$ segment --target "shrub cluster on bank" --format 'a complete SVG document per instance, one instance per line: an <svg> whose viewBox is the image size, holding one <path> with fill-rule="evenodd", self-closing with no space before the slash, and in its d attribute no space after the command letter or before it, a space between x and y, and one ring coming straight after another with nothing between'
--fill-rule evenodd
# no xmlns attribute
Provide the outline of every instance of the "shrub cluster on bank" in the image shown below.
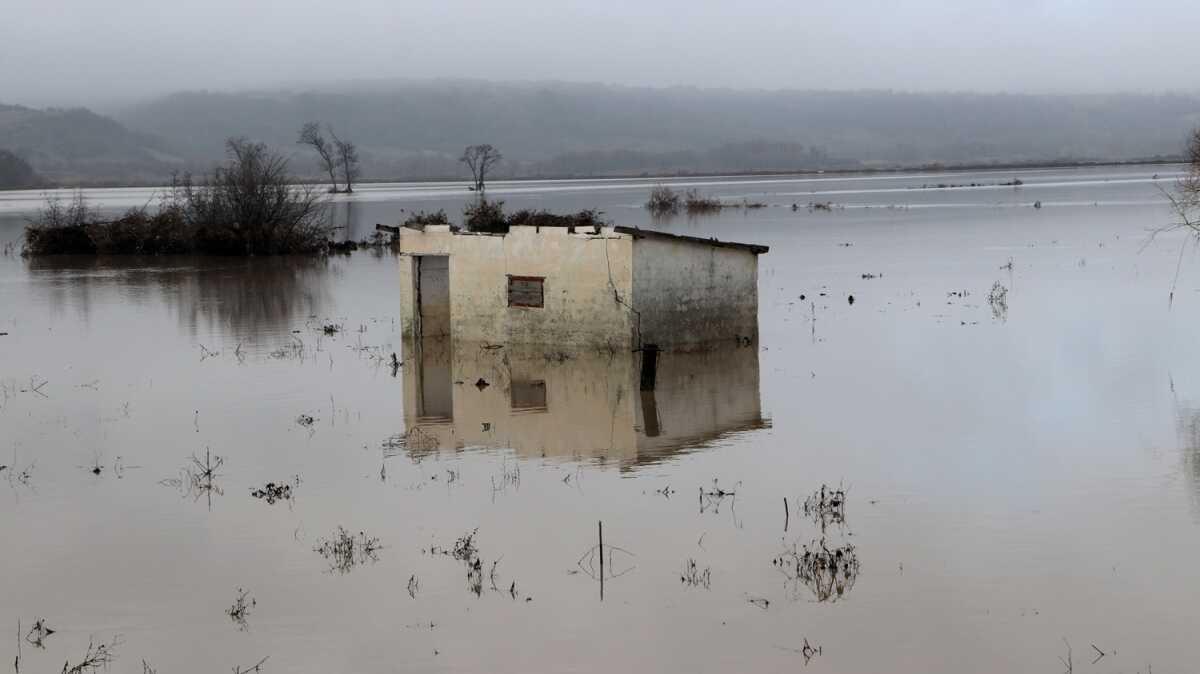
<svg viewBox="0 0 1200 674"><path fill-rule="evenodd" d="M231 138L227 143L228 161L197 181L188 174L176 180L154 210L147 206L131 209L116 219L102 219L78 193L69 203L52 196L40 212L26 226L23 254L34 256L54 254L162 254L194 253L222 255L263 255L323 252L333 230L328 220L325 200L314 189L294 183L288 172L287 160L262 144Z"/></svg>

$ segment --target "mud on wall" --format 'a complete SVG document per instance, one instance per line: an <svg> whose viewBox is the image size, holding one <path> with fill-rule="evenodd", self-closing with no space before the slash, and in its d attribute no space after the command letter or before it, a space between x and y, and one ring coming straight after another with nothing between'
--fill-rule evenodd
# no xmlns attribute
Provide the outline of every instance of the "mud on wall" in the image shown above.
<svg viewBox="0 0 1200 674"><path fill-rule="evenodd" d="M741 248L698 245L693 242L654 237L636 238L633 248L633 304L638 316L642 344L654 344L666 349L692 349L713 342L741 339L758 340L757 304L757 256L751 251Z"/></svg>

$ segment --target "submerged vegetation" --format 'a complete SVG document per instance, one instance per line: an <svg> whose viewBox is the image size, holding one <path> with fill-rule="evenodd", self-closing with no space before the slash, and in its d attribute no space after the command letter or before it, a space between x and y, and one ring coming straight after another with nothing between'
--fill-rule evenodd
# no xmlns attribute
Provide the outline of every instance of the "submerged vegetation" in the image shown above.
<svg viewBox="0 0 1200 674"><path fill-rule="evenodd" d="M689 189L682 195L665 185L658 185L653 188L645 206L653 215L661 217L675 215L682 209L690 215L712 214L733 208L751 209L766 208L766 203L745 200L738 202L724 202L717 198L704 195L697 189Z"/></svg>
<svg viewBox="0 0 1200 674"><path fill-rule="evenodd" d="M193 253L227 255L263 255L322 252L333 229L326 218L325 201L311 188L296 184L288 173L288 161L262 144L237 138L227 141L228 162L196 181L188 174L176 179L155 210L142 206L131 209L117 219L103 220L78 193L69 203L52 196L26 226L23 254L33 256L56 254L156 254Z"/></svg>

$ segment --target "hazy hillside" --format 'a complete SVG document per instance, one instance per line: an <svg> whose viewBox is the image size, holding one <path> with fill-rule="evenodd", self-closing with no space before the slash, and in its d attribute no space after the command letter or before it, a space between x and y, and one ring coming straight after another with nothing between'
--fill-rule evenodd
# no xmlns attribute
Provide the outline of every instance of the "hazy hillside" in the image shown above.
<svg viewBox="0 0 1200 674"><path fill-rule="evenodd" d="M1044 96L1040 95L916 94L876 91L843 92L658 89L559 83L494 83L475 81L372 81L305 89L255 92L181 92L121 109L110 118L82 109L35 109L0 104L0 147L13 151L46 178L59 183L164 181L176 170L202 170L221 159L225 138L238 134L265 141L293 155L293 170L314 177L320 174L311 156L294 143L299 126L310 119L328 122L359 145L365 178L440 178L465 175L457 159L464 145L485 142L498 146L506 157L497 176L547 176L816 169L1057 160L1114 160L1178 154L1188 129L1200 123L1200 98L1174 95Z"/></svg>
<svg viewBox="0 0 1200 674"><path fill-rule="evenodd" d="M172 153L166 143L147 134L132 132L114 120L82 108L38 110L21 106L0 104L0 147L9 150L26 161L46 179L57 183L160 180L175 167L181 166L181 156Z"/></svg>
<svg viewBox="0 0 1200 674"><path fill-rule="evenodd" d="M454 159L467 143L490 142L503 150L508 160L505 172L519 174L592 174L621 171L786 169L881 164L951 163L1058 159L1120 159L1176 154L1189 127L1200 122L1200 98L1170 95L1052 96L1030 95L914 94L877 91L847 92L656 89L561 83L509 84L470 81L374 82L306 90L232 93L182 92L121 111L118 117L131 128L163 137L193 156L216 158L223 138L237 132L281 146L292 146L297 128L306 120L326 120L364 149L366 175L434 176L457 172Z"/></svg>

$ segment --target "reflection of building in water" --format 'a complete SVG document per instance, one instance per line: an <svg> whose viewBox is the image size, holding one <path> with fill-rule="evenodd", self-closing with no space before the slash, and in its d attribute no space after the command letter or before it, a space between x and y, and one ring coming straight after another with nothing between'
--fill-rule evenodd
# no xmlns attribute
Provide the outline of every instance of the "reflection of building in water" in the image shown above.
<svg viewBox="0 0 1200 674"><path fill-rule="evenodd" d="M733 433L769 427L760 414L758 346L729 344L721 348L693 353L664 353L658 356L656 389L639 391L640 352L553 352L483 344L451 345L449 339L427 339L407 347L404 368L406 446L412 454L477 446L513 448L519 455L594 458L614 461L626 468L657 461L676 453L705 447Z"/></svg>

